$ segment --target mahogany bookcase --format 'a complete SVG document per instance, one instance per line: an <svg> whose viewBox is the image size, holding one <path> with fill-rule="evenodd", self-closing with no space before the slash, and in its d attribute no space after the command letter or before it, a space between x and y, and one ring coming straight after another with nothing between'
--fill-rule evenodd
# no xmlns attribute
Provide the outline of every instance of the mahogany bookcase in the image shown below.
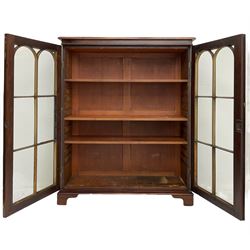
<svg viewBox="0 0 250 250"><path fill-rule="evenodd" d="M103 38L81 37L60 37L61 46L7 34L5 38L4 151L4 217L9 215L58 190L58 205L66 205L67 199L83 193L136 193L169 194L176 198L182 198L185 206L193 205L193 191L240 219L244 219L244 175L245 63L245 35L239 35L207 43L193 46L193 37L169 38Z"/></svg>

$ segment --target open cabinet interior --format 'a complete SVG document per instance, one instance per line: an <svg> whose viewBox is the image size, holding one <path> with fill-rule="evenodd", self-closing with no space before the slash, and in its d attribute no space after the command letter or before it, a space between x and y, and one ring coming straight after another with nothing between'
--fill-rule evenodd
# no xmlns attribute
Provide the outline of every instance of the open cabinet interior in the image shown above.
<svg viewBox="0 0 250 250"><path fill-rule="evenodd" d="M68 48L65 52L64 111L64 140L65 146L64 182L65 188L90 187L145 187L168 189L185 189L187 185L187 172L189 159L187 150L188 140L188 122L189 118L188 109L188 67L189 53L188 49L145 49L141 48L123 49L102 49L100 53L97 49L80 49Z"/></svg>

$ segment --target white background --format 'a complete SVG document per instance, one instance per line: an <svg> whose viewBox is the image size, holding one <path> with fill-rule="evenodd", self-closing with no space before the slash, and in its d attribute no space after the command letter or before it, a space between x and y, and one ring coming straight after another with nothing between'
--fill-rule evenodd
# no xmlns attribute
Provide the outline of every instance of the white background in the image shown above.
<svg viewBox="0 0 250 250"><path fill-rule="evenodd" d="M0 218L0 249L9 249L25 250L34 249L122 249L193 249L250 249L250 213L246 213L246 221L241 222L221 210L195 194L193 207L184 207L181 200L175 199L165 195L156 196L150 195L82 195L75 199L68 200L68 206L56 206L56 194L46 198L6 219ZM196 44L241 33L250 34L250 15L246 0L224 1L197 1L191 0L181 1L176 0L166 1L154 0L148 1L128 0L124 1L114 0L99 1L95 0L83 1L69 0L54 1L0 0L0 75L0 117L2 117L4 33L10 33L40 40L59 44L58 36L168 36L196 36ZM250 208L248 199L246 209ZM247 174L249 162L247 157ZM247 146L246 155L250 152ZM250 132L249 124L246 129ZM2 129L0 135L2 139Z"/></svg>

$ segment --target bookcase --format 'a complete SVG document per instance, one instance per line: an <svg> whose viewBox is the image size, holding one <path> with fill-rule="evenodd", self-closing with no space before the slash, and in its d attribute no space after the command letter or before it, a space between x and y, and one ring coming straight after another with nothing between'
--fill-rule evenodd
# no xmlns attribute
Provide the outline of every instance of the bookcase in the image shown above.
<svg viewBox="0 0 250 250"><path fill-rule="evenodd" d="M244 144L244 48L245 36L240 35L196 46L192 45L194 38L110 38L60 37L63 46L51 44L7 34L5 40L5 129L4 180L4 217L9 215L57 190L57 204L66 205L68 199L84 193L132 193L169 194L176 198L181 198L185 206L193 205L193 191L240 219L244 219ZM223 69L234 71L233 84L227 79L223 81L234 89L233 97L225 95L225 100L234 99L234 115L232 119L225 117L226 122L232 123L233 129L228 132L234 136L233 147L231 151L217 143L217 127L225 129L222 121L218 126L216 118L219 114L219 98L224 100L224 96L219 96L216 85L215 68L222 63L217 55L225 48L233 51L233 68L227 63ZM225 170L226 185L223 180L218 180L219 172L219 150L231 153L234 171L233 182L228 175L228 170ZM17 115L28 109L33 116L24 120ZM202 101L207 100L212 103L203 108ZM33 72L28 78L25 74L28 70ZM211 131L205 127L211 122ZM31 142L24 142L29 138L26 134L31 136ZM205 53L210 53L212 58L205 57ZM230 54L225 51L227 62ZM28 165L30 173L26 175L23 171L28 171ZM206 92L211 87L211 94ZM207 83L211 77L211 84ZM21 125L28 130L22 129Z"/></svg>
<svg viewBox="0 0 250 250"><path fill-rule="evenodd" d="M66 189L80 188L102 192L128 192L159 192L184 194L189 194L186 203L191 204L191 195L187 190L187 179L188 155L187 151L190 140L188 136L188 120L190 120L188 112L188 88L190 81L190 75L188 75L188 64L190 53L188 49L179 48L121 48L92 49L84 48L66 48L64 60L65 65L64 114L64 136L66 160L64 166L64 181ZM66 200L62 199L59 192L58 202L64 204Z"/></svg>

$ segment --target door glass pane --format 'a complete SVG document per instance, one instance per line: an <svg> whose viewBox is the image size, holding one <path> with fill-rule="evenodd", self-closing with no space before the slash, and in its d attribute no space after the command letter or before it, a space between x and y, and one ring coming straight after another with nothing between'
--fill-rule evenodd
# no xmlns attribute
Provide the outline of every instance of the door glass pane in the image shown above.
<svg viewBox="0 0 250 250"><path fill-rule="evenodd" d="M212 55L207 50L200 55L198 62L198 95L201 96L211 96L212 94Z"/></svg>
<svg viewBox="0 0 250 250"><path fill-rule="evenodd" d="M216 57L216 95L218 96L233 97L234 95L234 56L233 52L229 47L225 47L225 48L220 49Z"/></svg>
<svg viewBox="0 0 250 250"><path fill-rule="evenodd" d="M54 113L55 115L54 108L54 97L41 97L43 98L38 98L38 143L45 141L52 140L54 139Z"/></svg>
<svg viewBox="0 0 250 250"><path fill-rule="evenodd" d="M37 165L37 191L39 191L53 184L54 180L54 142L50 142L52 143L48 143L41 145L38 146Z"/></svg>
<svg viewBox="0 0 250 250"><path fill-rule="evenodd" d="M18 151L13 153L13 202L15 202L28 196L32 194L33 194L33 190L34 186L33 187L34 173L34 148L29 148L27 149Z"/></svg>
<svg viewBox="0 0 250 250"><path fill-rule="evenodd" d="M197 185L210 192L212 192L212 147L198 143L197 144Z"/></svg>
<svg viewBox="0 0 250 250"><path fill-rule="evenodd" d="M23 147L29 146L34 144L34 98L15 98L14 101L14 149L17 149Z"/></svg>
<svg viewBox="0 0 250 250"><path fill-rule="evenodd" d="M233 154L222 150L216 149L216 195L226 201L232 204L233 204L233 198L234 200L233 191Z"/></svg>
<svg viewBox="0 0 250 250"><path fill-rule="evenodd" d="M32 49L25 47L19 47L15 53L14 60L14 96L33 96L34 94L34 73L35 61L35 57L32 51Z"/></svg>
<svg viewBox="0 0 250 250"><path fill-rule="evenodd" d="M38 61L38 69L37 76L34 67L36 58L30 48L22 47L17 50L15 57L15 73L14 90L15 94L14 103L14 150L29 146L34 146L31 148L20 150L13 153L13 202L17 201L33 194L35 190L40 191L45 188L54 184L54 142L41 145L37 145L36 142L39 143L50 140L54 140L54 109L55 97L37 97L34 92L35 87L35 79L38 79L38 95L54 95L54 59L51 53L44 51L40 53ZM34 181L34 174L37 178L37 182ZM35 96L33 97L22 97L24 96ZM39 54L39 50L34 52ZM35 109L37 101L37 110ZM37 146L37 152L35 149Z"/></svg>
<svg viewBox="0 0 250 250"><path fill-rule="evenodd" d="M217 98L216 101L216 146L218 146L229 150L233 150L233 138L234 132L233 134L234 129L233 125L234 121L234 103L232 99L225 99Z"/></svg>
<svg viewBox="0 0 250 250"><path fill-rule="evenodd" d="M38 61L38 95L54 95L54 83L55 81L54 76L55 78L54 69L54 59L51 53L47 51L42 51L39 56Z"/></svg>
<svg viewBox="0 0 250 250"><path fill-rule="evenodd" d="M210 98L198 98L198 121L198 138L197 138L199 141L211 144L212 142L212 99Z"/></svg>

